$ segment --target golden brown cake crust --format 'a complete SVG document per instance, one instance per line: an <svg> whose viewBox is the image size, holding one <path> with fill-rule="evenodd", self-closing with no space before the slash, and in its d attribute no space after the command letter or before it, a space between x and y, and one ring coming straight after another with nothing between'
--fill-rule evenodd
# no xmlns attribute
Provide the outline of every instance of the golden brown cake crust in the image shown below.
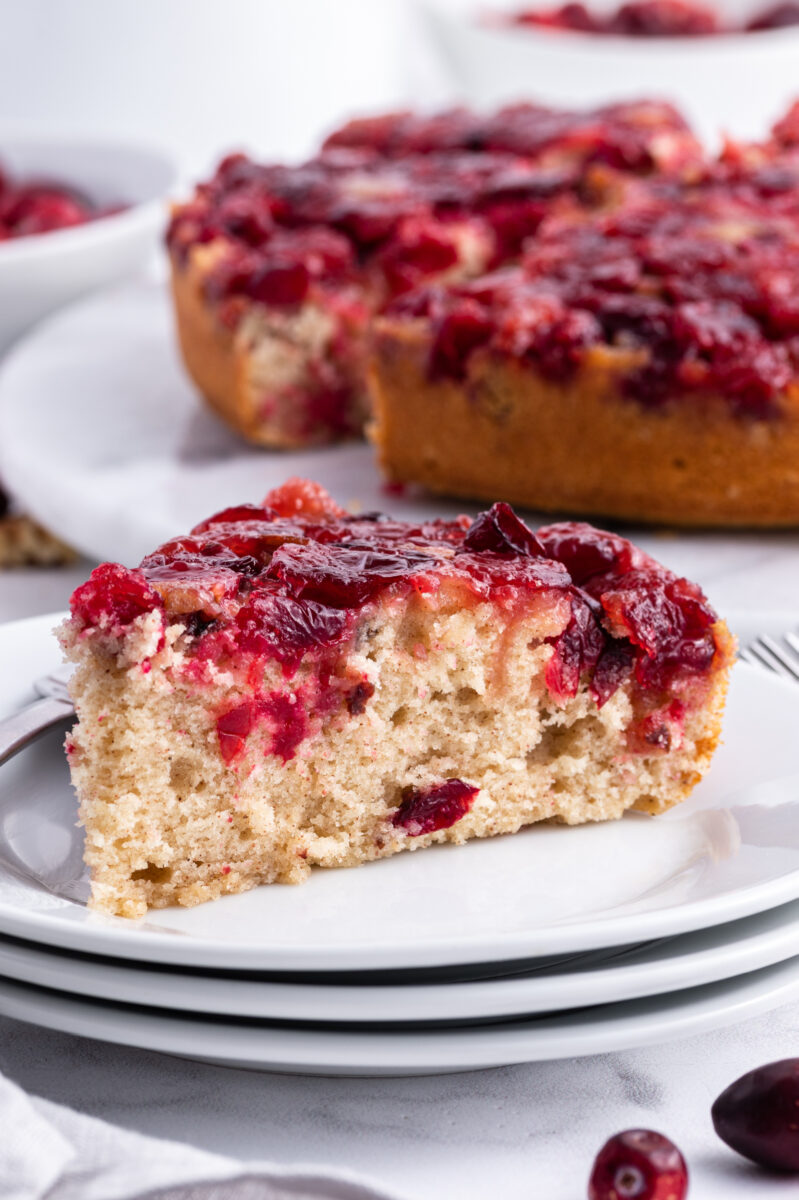
<svg viewBox="0 0 799 1200"><path fill-rule="evenodd" d="M204 299L201 287L203 272L194 265L192 256L183 267L172 260L171 285L178 340L183 361L191 378L207 402L228 425L249 440L272 446L280 444L274 440L264 441L262 428L246 385L246 365L243 353L237 349L232 331L220 322L213 307Z"/></svg>
<svg viewBox="0 0 799 1200"><path fill-rule="evenodd" d="M376 416L371 430L382 468L390 481L418 483L437 493L472 499L502 498L516 505L548 512L568 511L581 514L687 526L768 527L799 525L799 384L781 397L777 414L765 420L736 416L722 397L683 396L655 409L623 396L618 383L633 354L596 347L572 382L549 383L528 365L479 353L471 356L466 381L430 380L427 369L429 335L421 322L378 320L370 375Z"/></svg>

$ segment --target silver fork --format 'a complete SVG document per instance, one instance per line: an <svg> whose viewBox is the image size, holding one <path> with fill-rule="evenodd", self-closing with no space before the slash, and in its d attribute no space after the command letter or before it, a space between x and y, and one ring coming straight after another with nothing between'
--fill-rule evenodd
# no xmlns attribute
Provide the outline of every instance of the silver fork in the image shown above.
<svg viewBox="0 0 799 1200"><path fill-rule="evenodd" d="M799 684L799 633L787 632L779 640L767 635L761 635L752 640L748 645L739 651L739 657L745 662L771 671L794 682Z"/></svg>
<svg viewBox="0 0 799 1200"><path fill-rule="evenodd" d="M4 763L30 742L50 728L74 714L74 708L67 689L67 684L72 668L62 667L35 681L34 689L40 698L19 711L0 721L0 764Z"/></svg>

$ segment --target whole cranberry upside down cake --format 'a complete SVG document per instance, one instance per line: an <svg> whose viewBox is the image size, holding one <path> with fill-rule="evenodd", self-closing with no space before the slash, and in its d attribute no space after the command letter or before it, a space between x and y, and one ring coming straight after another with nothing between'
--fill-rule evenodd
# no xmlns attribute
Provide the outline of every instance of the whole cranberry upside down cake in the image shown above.
<svg viewBox="0 0 799 1200"><path fill-rule="evenodd" d="M79 799L95 908L131 917L176 902L187 906L264 883L302 881L314 866L351 866L410 849L506 833L545 819L570 824L619 818L629 808L657 814L682 800L706 771L716 744L732 652L731 637L696 585L675 576L621 537L575 522L531 531L504 502L477 516L412 525L375 513L348 515L317 485L294 479L256 505L228 509L147 556L136 571L105 563L75 592L61 636L67 655L77 666L72 688L79 718L66 747Z"/></svg>
<svg viewBox="0 0 799 1200"><path fill-rule="evenodd" d="M490 501L497 496L526 507L686 524L779 526L799 522L799 109L793 109L761 144L727 144L717 158L705 154L678 113L664 103L638 102L573 113L520 104L484 118L460 109L425 118L401 114L353 122L330 137L316 157L300 166L261 166L235 154L173 214L169 235L177 325L186 365L201 391L229 424L254 442L276 447L302 446L357 435L369 418L382 469L390 481L418 483L439 492Z"/></svg>

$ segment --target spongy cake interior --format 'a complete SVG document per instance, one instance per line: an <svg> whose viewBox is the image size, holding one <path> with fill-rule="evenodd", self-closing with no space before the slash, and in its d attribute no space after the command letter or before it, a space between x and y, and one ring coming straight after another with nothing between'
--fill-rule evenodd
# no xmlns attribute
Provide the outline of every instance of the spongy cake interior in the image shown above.
<svg viewBox="0 0 799 1200"><path fill-rule="evenodd" d="M342 678L365 678L375 689L362 711L315 718L289 761L274 752L274 731L267 720L252 734L237 762L228 765L220 753L216 721L219 712L249 693L242 676L219 669L199 686L187 666L185 627L173 623L160 650L160 615L152 613L139 617L124 640L84 636L68 621L62 636L69 656L79 664L72 687L80 721L70 736L70 763L86 834L86 857L93 876L93 905L131 918L172 903L190 905L267 882L300 882L314 866L347 866L430 844L507 833L541 819L575 823L620 817L630 806L656 813L683 799L707 767L718 736L726 675L711 676L701 703L691 706L676 744L631 753L627 733L640 699L630 681L599 709L585 681L574 698L556 703L543 678L553 647L549 642L570 620L567 598L544 590L513 611L486 601L464 607L444 590L434 597L384 597L364 610L336 669ZM416 837L391 822L406 788L418 788L455 777L479 788L471 809L452 827ZM267 663L260 691L285 696L300 706L315 684L313 663L306 660L289 680L277 663Z"/></svg>

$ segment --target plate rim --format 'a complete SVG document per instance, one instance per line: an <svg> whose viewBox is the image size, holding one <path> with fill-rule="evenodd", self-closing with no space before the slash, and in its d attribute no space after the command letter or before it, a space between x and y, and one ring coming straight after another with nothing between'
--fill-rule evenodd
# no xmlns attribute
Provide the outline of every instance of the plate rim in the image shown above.
<svg viewBox="0 0 799 1200"><path fill-rule="evenodd" d="M738 978L648 998L525 1020L421 1031L341 1031L199 1017L69 996L59 992L0 979L0 1015L98 1041L224 1064L316 1074L398 1075L444 1073L629 1050L680 1039L742 1021L793 1001L799 994L799 957ZM225 1040L235 1043L239 1057L224 1049ZM202 1047L203 1040L220 1043L215 1052Z"/></svg>
<svg viewBox="0 0 799 1200"><path fill-rule="evenodd" d="M453 979L430 982L351 983L304 982L201 975L179 968L164 972L143 964L81 955L66 950L0 938L0 975L24 984L148 1008L172 1008L175 1012L318 1023L322 1011L328 1024L365 1023L369 1024L476 1021L549 1014L565 1009L579 1009L648 998L732 979L797 958L796 930L799 925L799 900L785 906L720 926L687 937L710 936L710 945L698 943L665 958L657 951L662 942L682 939L659 939L636 948L651 956L640 962L614 956L570 969L572 959L533 972L469 980ZM774 913L775 925L753 933L739 926ZM339 1002L355 1005L355 1013L338 1011Z"/></svg>

